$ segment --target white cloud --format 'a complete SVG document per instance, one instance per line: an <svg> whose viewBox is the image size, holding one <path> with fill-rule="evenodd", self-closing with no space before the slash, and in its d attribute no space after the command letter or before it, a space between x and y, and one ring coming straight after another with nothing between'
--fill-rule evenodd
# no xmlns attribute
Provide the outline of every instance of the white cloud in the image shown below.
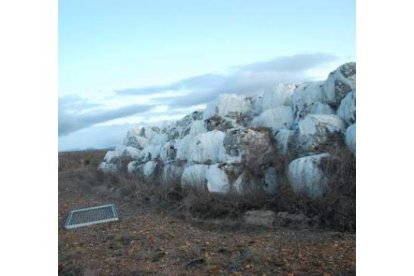
<svg viewBox="0 0 414 276"><path fill-rule="evenodd" d="M76 98L59 99L59 116L58 121L59 125L58 129L59 135L65 135L84 128L92 126L98 123L113 120L113 119L125 117L130 115L144 112L149 110L154 106L150 105L144 105L136 104L124 106L116 109L103 109L86 112L81 107L92 106L85 102L82 105L80 100Z"/></svg>

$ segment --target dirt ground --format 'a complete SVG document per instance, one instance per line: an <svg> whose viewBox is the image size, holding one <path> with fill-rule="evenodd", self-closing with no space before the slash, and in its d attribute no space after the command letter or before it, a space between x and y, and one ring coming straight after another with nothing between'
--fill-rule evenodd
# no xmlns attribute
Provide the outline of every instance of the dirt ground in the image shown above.
<svg viewBox="0 0 414 276"><path fill-rule="evenodd" d="M87 174L94 170L104 153L100 152L59 153L59 247L58 251L59 263L59 275L355 275L355 234L315 230L280 229L251 227L236 223L231 227L222 227L208 223L196 223L170 216L143 205L136 201L122 199L112 191L95 185ZM100 205L115 202L120 217L120 221L69 230L63 228L67 213L72 209Z"/></svg>

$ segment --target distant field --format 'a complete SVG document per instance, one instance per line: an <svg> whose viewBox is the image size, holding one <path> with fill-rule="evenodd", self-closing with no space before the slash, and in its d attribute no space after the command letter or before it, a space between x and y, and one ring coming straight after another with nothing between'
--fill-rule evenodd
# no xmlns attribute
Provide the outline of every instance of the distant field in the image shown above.
<svg viewBox="0 0 414 276"><path fill-rule="evenodd" d="M59 171L70 171L74 169L78 169L84 166L89 165L89 167L97 167L102 160L107 150L89 150L85 151L58 152L59 166Z"/></svg>

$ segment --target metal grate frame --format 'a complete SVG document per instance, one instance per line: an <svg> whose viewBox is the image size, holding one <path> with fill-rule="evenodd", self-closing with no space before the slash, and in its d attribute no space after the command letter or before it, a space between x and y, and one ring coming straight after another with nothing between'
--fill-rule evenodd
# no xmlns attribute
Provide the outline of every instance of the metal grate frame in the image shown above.
<svg viewBox="0 0 414 276"><path fill-rule="evenodd" d="M71 229L96 224L109 222L118 220L118 216L116 208L114 204L105 205L80 209L70 211L64 226L67 229Z"/></svg>

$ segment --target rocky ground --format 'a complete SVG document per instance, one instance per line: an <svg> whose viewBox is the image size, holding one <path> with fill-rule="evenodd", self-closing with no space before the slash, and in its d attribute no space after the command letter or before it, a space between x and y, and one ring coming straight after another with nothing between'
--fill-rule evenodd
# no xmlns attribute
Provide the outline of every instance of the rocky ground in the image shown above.
<svg viewBox="0 0 414 276"><path fill-rule="evenodd" d="M264 228L248 226L241 222L212 223L183 220L153 209L134 200L127 200L118 196L110 190L97 185L90 176L103 156L104 152L59 153L59 275L355 275L355 234L316 230L277 228ZM62 228L67 214L72 209L104 204L115 203L120 217L120 221L70 230Z"/></svg>

